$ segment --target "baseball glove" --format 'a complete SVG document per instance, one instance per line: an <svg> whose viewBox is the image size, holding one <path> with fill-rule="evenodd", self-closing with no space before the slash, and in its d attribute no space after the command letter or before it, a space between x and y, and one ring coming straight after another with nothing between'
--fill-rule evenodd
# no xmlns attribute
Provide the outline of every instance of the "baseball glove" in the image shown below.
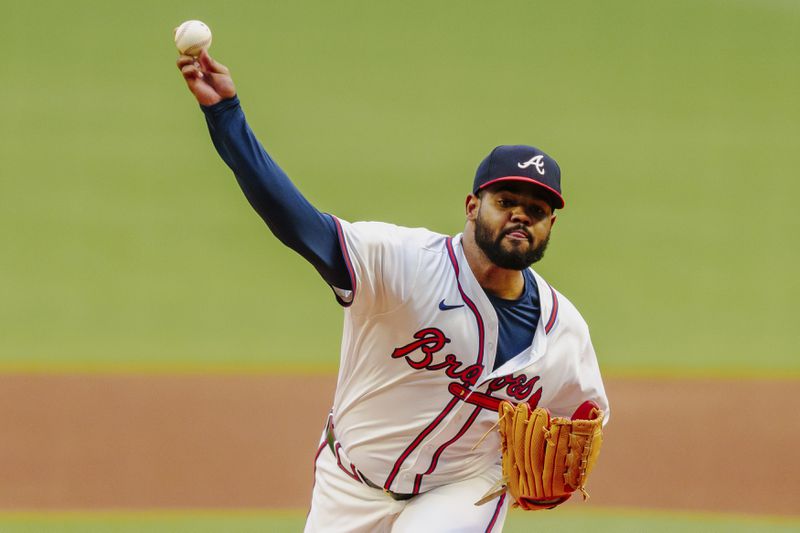
<svg viewBox="0 0 800 533"><path fill-rule="evenodd" d="M550 509L566 501L575 490L580 490L586 500L588 496L585 490L586 480L598 457L602 441L602 427L603 413L594 402L585 402L570 419L558 417L551 418L547 409L537 408L532 411L527 403L523 402L516 406L504 400L499 407L499 429L501 440L503 480L508 491L515 500L514 506L527 510Z"/></svg>

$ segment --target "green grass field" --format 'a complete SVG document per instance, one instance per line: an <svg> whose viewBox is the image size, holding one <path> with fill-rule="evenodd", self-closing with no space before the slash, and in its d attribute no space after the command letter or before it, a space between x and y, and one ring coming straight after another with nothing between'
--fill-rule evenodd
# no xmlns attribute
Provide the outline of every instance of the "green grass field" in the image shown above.
<svg viewBox="0 0 800 533"><path fill-rule="evenodd" d="M294 533L302 530L306 512L298 511L258 511L224 512L205 511L201 512L87 513L52 513L46 514L12 513L0 514L0 527L6 533L31 533L43 531L51 533L131 533L145 531L156 533L214 533L223 531L227 533L251 533L267 531L271 533ZM800 523L797 519L723 515L632 511L626 510L598 511L559 510L547 513L532 513L512 512L506 522L504 533L521 533L534 530L565 531L590 531L598 533L637 533L645 530L654 533L679 532L686 533L783 533L800 531Z"/></svg>
<svg viewBox="0 0 800 533"><path fill-rule="evenodd" d="M232 68L249 121L270 151L318 207L347 219L378 219L456 234L463 226L462 205L478 162L495 144L525 142L539 145L556 156L562 166L567 205L540 271L579 306L589 323L606 372L800 373L795 306L800 294L796 273L800 219L793 205L800 191L796 170L800 165L800 72L800 4L783 0L738 1L594 2L507 1L500 4L321 2L75 2L13 2L0 24L6 45L0 127L0 295L0 369L269 369L291 367L333 370L338 360L340 312L313 269L277 243L251 211L210 144L201 115L175 69L171 31L182 19L201 18L214 29L213 53Z"/></svg>

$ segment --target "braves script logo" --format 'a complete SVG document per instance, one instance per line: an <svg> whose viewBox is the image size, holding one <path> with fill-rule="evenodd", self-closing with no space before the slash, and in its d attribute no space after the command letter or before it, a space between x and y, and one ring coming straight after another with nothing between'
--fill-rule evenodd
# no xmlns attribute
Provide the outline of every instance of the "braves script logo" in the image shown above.
<svg viewBox="0 0 800 533"><path fill-rule="evenodd" d="M543 159L543 155L538 155L525 162L519 163L517 164L519 168L524 169L529 167L533 165L537 171L540 175L544 175L545 173L544 163Z"/></svg>
<svg viewBox="0 0 800 533"><path fill-rule="evenodd" d="M466 365L453 354L447 354L442 362L434 362L434 355L441 351L447 343L451 342L440 329L431 327L420 330L414 334L415 340L404 346L396 348L391 354L392 358L405 358L408 365L416 370L443 371L451 379L461 381L451 383L448 388L451 393L465 401L490 410L498 410L500 399L490 394L505 389L505 393L511 398L519 402L527 400L534 409L542 395L541 386L534 393L534 387L540 378L537 376L530 378L524 374L504 376L491 380L488 385L487 393L471 391L470 387L476 385L484 366L476 364Z"/></svg>

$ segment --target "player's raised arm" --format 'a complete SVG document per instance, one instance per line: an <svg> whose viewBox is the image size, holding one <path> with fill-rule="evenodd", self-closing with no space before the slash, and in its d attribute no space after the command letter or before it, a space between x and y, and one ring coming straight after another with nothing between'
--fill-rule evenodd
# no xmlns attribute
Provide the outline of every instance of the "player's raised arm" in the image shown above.
<svg viewBox="0 0 800 533"><path fill-rule="evenodd" d="M230 71L212 58L204 49L197 59L183 55L176 61L189 89L202 107L215 148L234 173L240 186L248 200L279 240L299 253L315 267L329 285L350 291L351 283L339 242L335 224L330 215L320 213L298 190L283 171L266 152L248 125L238 99Z"/></svg>

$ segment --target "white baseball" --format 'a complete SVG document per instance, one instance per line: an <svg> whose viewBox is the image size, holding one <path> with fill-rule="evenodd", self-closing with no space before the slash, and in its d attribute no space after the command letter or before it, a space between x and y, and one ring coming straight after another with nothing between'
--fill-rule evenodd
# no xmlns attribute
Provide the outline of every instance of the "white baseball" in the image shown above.
<svg viewBox="0 0 800 533"><path fill-rule="evenodd" d="M189 55L194 57L198 56L203 49L207 49L210 45L212 40L212 36L210 28L204 23L198 20L191 20L181 23L174 31L174 39L176 46L181 54Z"/></svg>

